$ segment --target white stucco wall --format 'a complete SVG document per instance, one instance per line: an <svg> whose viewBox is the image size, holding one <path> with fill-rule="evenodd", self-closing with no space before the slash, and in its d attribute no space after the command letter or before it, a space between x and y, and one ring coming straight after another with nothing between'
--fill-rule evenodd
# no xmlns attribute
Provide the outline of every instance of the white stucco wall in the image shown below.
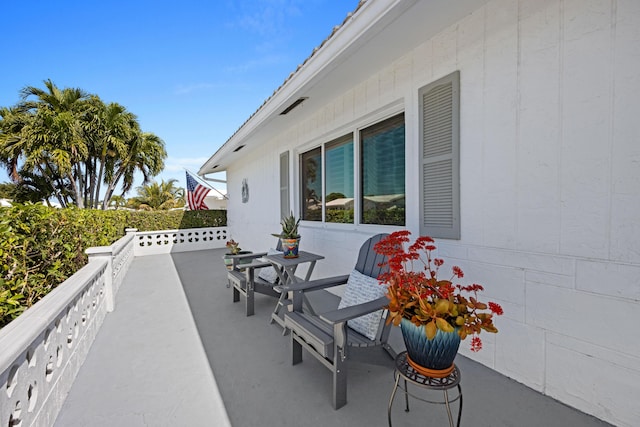
<svg viewBox="0 0 640 427"><path fill-rule="evenodd" d="M417 89L458 69L461 74L461 240L437 242L448 265L459 264L470 281L485 284L487 298L501 302L506 313L496 321L500 334L483 334L484 350L472 355L463 342L463 353L531 387L590 414L620 426L640 426L640 342L636 328L640 308L640 0L495 0L377 72L305 121L252 152L228 170L229 222L232 237L248 247L265 249L276 244L269 232L278 231L279 211L278 155L291 148L291 184L297 185L297 154L387 113L406 112L408 229L418 231ZM304 224L301 248L326 255L316 268L317 277L349 272L355 260L355 251L367 236L388 228ZM250 189L250 203L240 203L240 184L247 177ZM294 185L292 206L299 204Z"/></svg>

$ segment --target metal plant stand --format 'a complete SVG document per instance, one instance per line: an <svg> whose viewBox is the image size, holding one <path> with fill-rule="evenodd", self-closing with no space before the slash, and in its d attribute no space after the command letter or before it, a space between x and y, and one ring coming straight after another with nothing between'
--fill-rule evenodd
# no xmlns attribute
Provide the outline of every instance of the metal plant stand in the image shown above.
<svg viewBox="0 0 640 427"><path fill-rule="evenodd" d="M460 384L461 376L460 370L455 365L453 371L447 377L441 378L428 377L417 372L410 366L407 360L407 351L401 353L396 357L394 374L395 382L388 406L388 423L390 427L392 426L391 412L392 406L396 392L399 387L404 390L406 407L405 411L409 412L409 396L421 401L434 404L443 404L446 406L450 427L454 426L450 403L459 401L459 406L456 426L459 427L462 413L462 393ZM419 388L430 390L443 391L444 397L443 401L436 401L428 400L410 393L408 389L408 383ZM457 388L457 395L450 400L448 391L454 387ZM401 377L404 382L404 388L400 383Z"/></svg>

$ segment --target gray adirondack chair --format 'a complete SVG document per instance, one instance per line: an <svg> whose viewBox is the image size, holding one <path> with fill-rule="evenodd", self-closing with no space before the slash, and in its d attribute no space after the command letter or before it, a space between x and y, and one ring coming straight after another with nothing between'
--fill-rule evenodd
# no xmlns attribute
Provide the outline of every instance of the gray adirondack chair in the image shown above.
<svg viewBox="0 0 640 427"><path fill-rule="evenodd" d="M273 288L280 285L278 275L273 275L270 282L260 277L259 272L262 269L274 269L273 264L259 260L268 253L266 252L258 252L260 253L241 254L228 256L233 260L233 267L228 273L228 280L229 286L233 288L233 302L240 302L240 295L244 296L246 316L254 315L255 311L254 307L255 293L267 295L278 299L282 295ZM281 252L282 248L279 238L275 249ZM249 259L251 263L246 263Z"/></svg>
<svg viewBox="0 0 640 427"><path fill-rule="evenodd" d="M332 403L334 408L338 409L347 403L347 371L346 360L355 349L364 349L382 346L393 359L397 355L387 342L389 337L391 325L386 325L384 315L380 318L373 338L358 332L348 325L348 321L380 310L388 303L388 299L383 296L359 304L322 313L310 313L302 310L302 297L304 293L348 283L349 274L290 285L287 289L293 292L293 311L285 314L285 326L290 332L292 351L292 364L302 363L302 349L306 350L333 373L333 390ZM375 279L383 270L379 265L385 258L373 251L373 245L386 235L381 233L368 239L361 247L355 268L358 272ZM375 280L373 286L383 287Z"/></svg>

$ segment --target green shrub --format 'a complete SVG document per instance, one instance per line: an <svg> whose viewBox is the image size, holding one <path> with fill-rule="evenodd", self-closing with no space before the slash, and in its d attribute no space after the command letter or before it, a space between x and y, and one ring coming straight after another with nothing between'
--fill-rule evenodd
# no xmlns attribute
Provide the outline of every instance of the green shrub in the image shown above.
<svg viewBox="0 0 640 427"><path fill-rule="evenodd" d="M174 210L176 211L127 211L131 214L127 219L126 227L139 229L137 231L148 231L174 229L181 229L226 226L226 210L212 210L190 211Z"/></svg>
<svg viewBox="0 0 640 427"><path fill-rule="evenodd" d="M343 223L354 224L354 209L352 208L350 209L326 209L326 221L333 223Z"/></svg>
<svg viewBox="0 0 640 427"><path fill-rule="evenodd" d="M16 205L10 208L0 208L0 328L5 325L85 265L88 260L84 249L95 246L109 246L123 236L125 228L136 228L140 231L226 226L226 211L161 211L150 212L117 210L105 211L70 208L66 209L56 209L38 205Z"/></svg>

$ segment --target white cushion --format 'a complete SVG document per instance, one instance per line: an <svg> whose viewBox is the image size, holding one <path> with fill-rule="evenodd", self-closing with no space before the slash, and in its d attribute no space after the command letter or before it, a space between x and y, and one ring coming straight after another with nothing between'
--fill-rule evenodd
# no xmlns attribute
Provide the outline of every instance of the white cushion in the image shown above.
<svg viewBox="0 0 640 427"><path fill-rule="evenodd" d="M343 296L339 304L338 309L364 303L377 299L385 295L387 286L379 284L379 281L375 278L365 275L354 269L351 273L345 288ZM380 310L348 321L348 326L372 340L376 339L376 335L382 316L383 310Z"/></svg>
<svg viewBox="0 0 640 427"><path fill-rule="evenodd" d="M278 275L274 267L265 267L259 269L258 277L263 280L274 285L278 279ZM270 248L268 252L268 255L280 254L281 252L274 249Z"/></svg>

